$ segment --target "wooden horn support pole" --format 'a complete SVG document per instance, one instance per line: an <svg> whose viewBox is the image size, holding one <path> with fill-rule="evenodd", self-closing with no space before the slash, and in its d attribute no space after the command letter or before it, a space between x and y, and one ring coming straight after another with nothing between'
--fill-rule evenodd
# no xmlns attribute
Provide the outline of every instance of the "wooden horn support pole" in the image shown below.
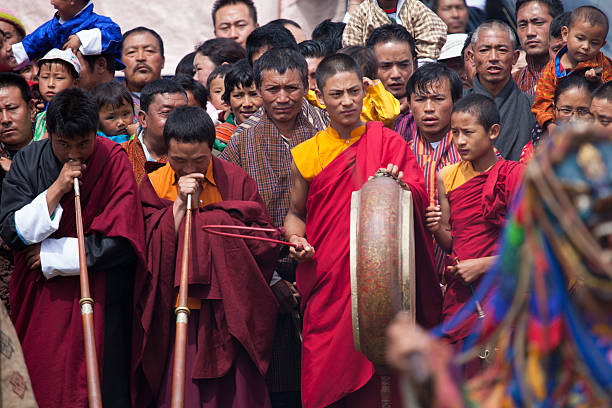
<svg viewBox="0 0 612 408"><path fill-rule="evenodd" d="M74 178L75 209L76 217L76 224L78 244L80 273L80 285L81 297L79 301L81 309L83 328L85 356L89 406L91 408L102 408L102 401L95 339L93 309L94 302L91 297L90 292L85 245L80 196L79 182L78 178Z"/></svg>
<svg viewBox="0 0 612 408"><path fill-rule="evenodd" d="M178 302L175 310L176 318L176 329L172 383L172 389L171 408L184 408L184 397L186 370L186 355L187 333L188 318L190 311L187 306L188 292L188 280L191 227L192 195L188 193L185 224L184 241L182 257L181 271Z"/></svg>

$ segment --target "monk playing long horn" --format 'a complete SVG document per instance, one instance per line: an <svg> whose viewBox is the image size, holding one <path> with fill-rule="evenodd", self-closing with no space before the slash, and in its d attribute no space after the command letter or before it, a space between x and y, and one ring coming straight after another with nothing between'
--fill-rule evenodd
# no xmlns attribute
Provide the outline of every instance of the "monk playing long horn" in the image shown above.
<svg viewBox="0 0 612 408"><path fill-rule="evenodd" d="M74 179L79 179L85 249L94 321L97 359L102 390L102 404L107 407L129 407L129 363L132 284L136 267L144 252L143 223L137 189L126 154L117 143L96 136L98 125L98 113L95 100L81 89L69 89L56 95L47 110L47 128L50 139L28 145L16 155L3 184L0 214L2 239L15 251L15 268L10 285L11 316L21 342L36 399L41 407L88 407L88 393L80 300L79 263L75 210Z"/></svg>
<svg viewBox="0 0 612 408"><path fill-rule="evenodd" d="M269 286L279 251L278 244L215 235L203 230L203 225L218 224L271 228L271 224L254 182L244 171L235 165L212 157L211 151L215 138L215 130L211 118L200 108L183 106L171 111L164 128L164 139L168 148L168 164L144 177L140 187L145 216L148 274L145 280L136 282L135 292L136 300L133 392L134 406L170 407L174 358L174 314L180 277L187 197L191 193L194 203L191 218L192 225L188 275L189 289L187 305L190 310L187 325L187 335L184 396L184 407L271 407L264 377L269 364L279 305ZM278 232L251 232L258 237L281 238Z"/></svg>

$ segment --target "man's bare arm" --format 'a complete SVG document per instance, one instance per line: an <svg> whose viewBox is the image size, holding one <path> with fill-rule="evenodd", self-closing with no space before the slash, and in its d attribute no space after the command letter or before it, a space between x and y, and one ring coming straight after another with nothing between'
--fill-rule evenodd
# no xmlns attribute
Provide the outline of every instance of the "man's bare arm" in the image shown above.
<svg viewBox="0 0 612 408"><path fill-rule="evenodd" d="M314 249L307 241L305 237L306 227L305 223L307 214L306 207L307 197L308 199L309 184L302 176L294 162L292 162L291 169L292 186L290 196L290 207L284 223L285 231L287 240L298 245L298 248L290 248L290 256L299 262L310 260L314 255Z"/></svg>

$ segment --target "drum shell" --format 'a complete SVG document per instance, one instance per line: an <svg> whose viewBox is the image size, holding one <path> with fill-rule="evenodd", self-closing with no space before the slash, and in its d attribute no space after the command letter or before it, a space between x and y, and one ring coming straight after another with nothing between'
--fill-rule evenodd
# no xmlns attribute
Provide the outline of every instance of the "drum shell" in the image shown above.
<svg viewBox="0 0 612 408"><path fill-rule="evenodd" d="M360 351L377 366L385 365L385 331L388 324L399 310L408 310L414 321L414 262L413 215L411 192L401 188L395 180L389 177L375 177L364 184L361 190L353 193L351 204L351 293L354 342L356 350Z"/></svg>

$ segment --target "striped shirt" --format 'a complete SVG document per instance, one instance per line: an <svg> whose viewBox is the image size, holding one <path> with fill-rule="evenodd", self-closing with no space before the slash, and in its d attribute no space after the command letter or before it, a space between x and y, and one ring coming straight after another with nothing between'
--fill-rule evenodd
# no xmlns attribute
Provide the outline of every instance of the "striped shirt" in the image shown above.
<svg viewBox="0 0 612 408"><path fill-rule="evenodd" d="M530 95L535 95L538 81L542 75L542 71L543 71L547 63L540 65L536 65L532 57L527 56L526 59L527 65L513 75L513 78L520 90L524 93Z"/></svg>

